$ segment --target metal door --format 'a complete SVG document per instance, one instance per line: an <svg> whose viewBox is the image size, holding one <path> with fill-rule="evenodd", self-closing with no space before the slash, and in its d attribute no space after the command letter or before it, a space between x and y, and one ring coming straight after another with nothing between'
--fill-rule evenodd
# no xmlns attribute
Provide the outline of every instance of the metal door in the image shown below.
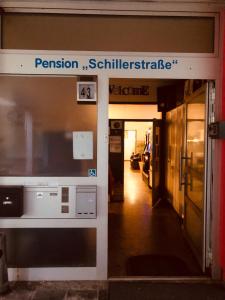
<svg viewBox="0 0 225 300"><path fill-rule="evenodd" d="M150 158L150 164L152 168L152 206L154 206L160 199L162 195L161 172L161 143L161 121L157 120L153 120L153 145L152 152Z"/></svg>
<svg viewBox="0 0 225 300"><path fill-rule="evenodd" d="M109 120L110 135L109 138L109 172L110 194L110 201L123 201L124 199L123 195L124 173L124 120Z"/></svg>
<svg viewBox="0 0 225 300"><path fill-rule="evenodd" d="M182 185L183 180L181 176L182 157L185 156L184 149L185 117L185 105L183 104L176 108L166 113L166 146L167 150L166 155L166 180L167 198L171 203L179 216L183 218L184 213L184 188Z"/></svg>
<svg viewBox="0 0 225 300"><path fill-rule="evenodd" d="M184 172L181 177L185 184L184 219L184 227L187 238L192 249L203 271L205 271L205 258L206 250L205 252L206 230L206 205L207 199L206 188L207 152L208 147L207 142L207 136L206 136L208 97L208 83L186 100L186 131L185 144L186 148L185 155L181 157L181 169L183 165Z"/></svg>
<svg viewBox="0 0 225 300"><path fill-rule="evenodd" d="M174 155L174 147L173 147L175 143L174 140L175 135L173 117L173 111L170 111L166 113L166 122L167 126L166 135L167 143L166 148L167 146L167 150L166 157L167 155L166 168L166 187L168 195L168 199L172 204L173 200L174 180Z"/></svg>

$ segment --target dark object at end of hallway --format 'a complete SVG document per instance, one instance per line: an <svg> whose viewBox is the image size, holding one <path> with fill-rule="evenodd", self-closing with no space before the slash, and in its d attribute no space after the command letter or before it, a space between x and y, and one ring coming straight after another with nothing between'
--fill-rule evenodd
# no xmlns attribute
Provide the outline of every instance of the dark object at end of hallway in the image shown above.
<svg viewBox="0 0 225 300"><path fill-rule="evenodd" d="M132 154L130 158L130 163L131 169L135 170L139 170L140 169L139 165L139 161L141 161L141 156L138 152L137 154Z"/></svg>

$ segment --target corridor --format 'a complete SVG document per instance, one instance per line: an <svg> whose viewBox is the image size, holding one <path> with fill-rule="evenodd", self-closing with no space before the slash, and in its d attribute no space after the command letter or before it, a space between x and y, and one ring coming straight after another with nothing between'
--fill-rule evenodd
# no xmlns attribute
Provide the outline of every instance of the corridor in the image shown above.
<svg viewBox="0 0 225 300"><path fill-rule="evenodd" d="M131 170L129 161L126 161L124 168L124 202L119 202L109 203L109 277L132 276L197 276L201 275L201 271L197 264L187 243L183 236L181 222L177 215L168 203L162 201L157 206L152 209L151 204L151 200L152 192L142 179L141 174L139 170Z"/></svg>

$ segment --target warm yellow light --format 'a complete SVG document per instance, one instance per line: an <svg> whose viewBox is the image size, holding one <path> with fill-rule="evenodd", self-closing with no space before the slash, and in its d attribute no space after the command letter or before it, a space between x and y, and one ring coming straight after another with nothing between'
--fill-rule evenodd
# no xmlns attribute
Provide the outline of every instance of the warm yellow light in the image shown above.
<svg viewBox="0 0 225 300"><path fill-rule="evenodd" d="M197 138L193 138L195 139L189 139L186 141L191 142L197 143L201 141Z"/></svg>
<svg viewBox="0 0 225 300"><path fill-rule="evenodd" d="M137 199L136 196L137 195L132 194L134 195L129 196L128 199L127 198L129 204L134 205L135 204Z"/></svg>
<svg viewBox="0 0 225 300"><path fill-rule="evenodd" d="M128 177L125 184L125 194L127 190L127 194L125 198L126 198L127 203L132 204L130 205L134 205L135 204L137 200L138 190L138 184L137 186L136 181L131 175L128 180Z"/></svg>

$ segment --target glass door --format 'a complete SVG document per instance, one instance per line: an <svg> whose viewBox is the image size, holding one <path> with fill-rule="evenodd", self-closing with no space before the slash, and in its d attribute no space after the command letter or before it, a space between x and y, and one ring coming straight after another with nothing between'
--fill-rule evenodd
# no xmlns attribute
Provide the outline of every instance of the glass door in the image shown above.
<svg viewBox="0 0 225 300"><path fill-rule="evenodd" d="M207 96L208 90L206 84L202 89L189 98L186 104L186 156L181 158L185 161L185 192L184 215L184 226L186 235L190 245L204 272L205 269L205 213L206 205L205 180L206 156L206 145L207 141L206 136L206 110L208 101Z"/></svg>

